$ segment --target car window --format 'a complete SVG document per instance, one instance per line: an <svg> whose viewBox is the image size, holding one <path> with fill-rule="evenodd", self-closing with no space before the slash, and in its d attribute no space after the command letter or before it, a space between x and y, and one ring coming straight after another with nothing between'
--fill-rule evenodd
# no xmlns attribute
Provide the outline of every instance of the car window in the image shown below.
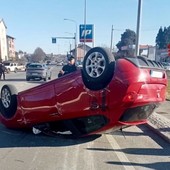
<svg viewBox="0 0 170 170"><path fill-rule="evenodd" d="M5 66L9 66L11 64L9 63L4 63Z"/></svg>
<svg viewBox="0 0 170 170"><path fill-rule="evenodd" d="M164 62L161 63L165 66L170 66L170 63Z"/></svg>
<svg viewBox="0 0 170 170"><path fill-rule="evenodd" d="M38 65L34 64L35 65L29 65L28 68L42 68L42 65Z"/></svg>

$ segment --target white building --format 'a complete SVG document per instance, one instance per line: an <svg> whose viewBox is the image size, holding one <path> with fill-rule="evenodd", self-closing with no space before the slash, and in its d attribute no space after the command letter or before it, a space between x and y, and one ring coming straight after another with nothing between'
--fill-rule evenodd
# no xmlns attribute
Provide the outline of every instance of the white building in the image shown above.
<svg viewBox="0 0 170 170"><path fill-rule="evenodd" d="M6 32L7 28L3 20L4 19L0 19L0 59L3 61L8 59L8 55L7 44Z"/></svg>

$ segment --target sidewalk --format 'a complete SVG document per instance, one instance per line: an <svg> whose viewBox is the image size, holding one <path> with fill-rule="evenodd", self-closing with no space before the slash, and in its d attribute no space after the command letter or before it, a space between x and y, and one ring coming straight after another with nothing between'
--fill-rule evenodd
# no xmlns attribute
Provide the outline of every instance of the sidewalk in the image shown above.
<svg viewBox="0 0 170 170"><path fill-rule="evenodd" d="M153 130L166 140L166 141L170 143L170 101L167 100L159 106L155 111L148 119L148 121L147 126Z"/></svg>

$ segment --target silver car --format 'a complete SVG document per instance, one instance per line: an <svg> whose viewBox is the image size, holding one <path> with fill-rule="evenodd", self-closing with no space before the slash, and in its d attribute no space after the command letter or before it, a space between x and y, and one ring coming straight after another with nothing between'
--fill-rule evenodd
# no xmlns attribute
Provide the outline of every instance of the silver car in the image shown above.
<svg viewBox="0 0 170 170"><path fill-rule="evenodd" d="M33 63L29 64L29 65L26 70L26 80L28 81L32 79L37 79L47 81L47 79L50 80L51 78L51 70L46 64L38 63Z"/></svg>

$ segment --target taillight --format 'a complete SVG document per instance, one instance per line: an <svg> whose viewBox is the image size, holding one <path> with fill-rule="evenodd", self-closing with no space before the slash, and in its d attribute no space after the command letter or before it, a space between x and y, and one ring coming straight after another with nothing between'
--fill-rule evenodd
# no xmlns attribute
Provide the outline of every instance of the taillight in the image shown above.
<svg viewBox="0 0 170 170"><path fill-rule="evenodd" d="M124 98L123 101L124 102L126 103L133 102L135 101L137 97L137 93L134 91L132 92L128 92Z"/></svg>

